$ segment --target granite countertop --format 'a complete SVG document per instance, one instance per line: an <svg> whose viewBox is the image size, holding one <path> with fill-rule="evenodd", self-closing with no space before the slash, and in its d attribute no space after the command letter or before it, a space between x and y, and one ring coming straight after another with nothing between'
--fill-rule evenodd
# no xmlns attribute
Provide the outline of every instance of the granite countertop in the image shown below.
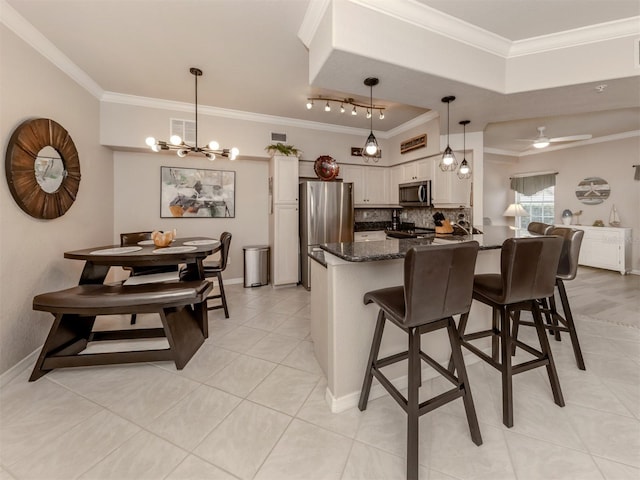
<svg viewBox="0 0 640 480"><path fill-rule="evenodd" d="M409 249L416 246L435 244L445 244L451 242L462 242L474 240L480 244L480 250L496 249L501 248L503 241L509 238L528 237L532 236L528 231L520 229L513 229L507 226L483 226L484 233L476 235L426 235L422 238L410 239L389 239L382 241L333 243L319 245L321 249L344 260L352 262L363 262L389 260L403 258ZM324 257L321 263L326 266Z"/></svg>

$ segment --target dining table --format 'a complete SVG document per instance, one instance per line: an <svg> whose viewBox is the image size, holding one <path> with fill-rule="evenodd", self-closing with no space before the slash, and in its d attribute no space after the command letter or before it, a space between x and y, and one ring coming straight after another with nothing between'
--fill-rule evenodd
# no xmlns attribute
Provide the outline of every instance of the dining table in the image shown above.
<svg viewBox="0 0 640 480"><path fill-rule="evenodd" d="M158 247L146 240L130 246L106 245L65 252L63 258L84 261L84 266L77 286L58 291L37 295L32 302L34 310L50 312L56 317L29 380L34 381L55 368L172 360L178 369L182 369L208 337L207 296L213 286L205 278L203 264L205 258L221 249L220 240L204 237L176 238L168 247ZM163 326L159 328L132 326L117 330L95 330L96 316L113 315L125 315L134 313L158 314ZM175 266L175 270L167 278L159 279L154 274L131 277L135 282L105 283L111 267L160 267ZM116 346L123 347L117 351L91 353L85 352L90 343L101 341L124 341ZM139 340L165 337L170 347L163 349L139 350Z"/></svg>
<svg viewBox="0 0 640 480"><path fill-rule="evenodd" d="M130 246L110 245L87 248L64 253L64 258L85 261L84 267L79 280L79 284L100 284L104 282L111 267L152 267L185 265L184 273L181 275L182 279L189 280L204 279L203 260L208 256L219 251L221 247L220 240L206 237L186 237L184 238L176 238L168 247L156 247L152 240L144 240L135 245Z"/></svg>

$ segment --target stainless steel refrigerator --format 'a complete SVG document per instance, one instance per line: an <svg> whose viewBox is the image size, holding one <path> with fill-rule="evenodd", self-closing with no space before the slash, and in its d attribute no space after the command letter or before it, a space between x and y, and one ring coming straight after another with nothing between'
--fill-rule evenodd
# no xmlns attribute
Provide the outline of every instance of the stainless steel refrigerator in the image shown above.
<svg viewBox="0 0 640 480"><path fill-rule="evenodd" d="M352 242L354 237L353 183L317 181L304 181L299 184L300 192L300 258L301 283L305 288L310 289L310 259L307 254L321 243Z"/></svg>

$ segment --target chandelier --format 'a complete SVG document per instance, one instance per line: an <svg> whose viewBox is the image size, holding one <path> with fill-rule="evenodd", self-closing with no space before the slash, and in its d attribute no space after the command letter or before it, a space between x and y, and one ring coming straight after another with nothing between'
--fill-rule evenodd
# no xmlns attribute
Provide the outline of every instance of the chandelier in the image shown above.
<svg viewBox="0 0 640 480"><path fill-rule="evenodd" d="M221 149L219 144L214 140L210 141L206 146L198 147L198 105L197 101L198 95L198 77L203 75L202 70L192 67L189 71L195 78L195 146L187 145L179 135L171 135L169 142L157 140L153 137L147 137L145 143L155 152L159 152L163 150L170 150L175 151L179 157L184 157L191 153L199 153L205 156L211 161L215 160L217 155L235 160L239 153L238 149L234 147L230 149Z"/></svg>
<svg viewBox="0 0 640 480"><path fill-rule="evenodd" d="M377 113L380 120L385 119L384 106L370 104L368 105L363 104L356 101L352 98L336 98L324 96L316 96L307 99L306 108L310 110L315 106L314 102L317 102L323 106L324 111L328 112L332 112L332 104L339 104L339 112L344 113L349 109L352 116L358 115L358 108L366 110L366 117L367 119L371 118L373 113Z"/></svg>

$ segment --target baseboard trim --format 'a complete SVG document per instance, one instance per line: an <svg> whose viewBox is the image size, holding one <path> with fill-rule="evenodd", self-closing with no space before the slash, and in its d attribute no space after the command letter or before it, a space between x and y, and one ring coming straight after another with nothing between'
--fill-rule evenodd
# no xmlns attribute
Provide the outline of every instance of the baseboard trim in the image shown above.
<svg viewBox="0 0 640 480"><path fill-rule="evenodd" d="M11 381L21 374L24 370L34 365L38 355L42 347L40 347L35 350L6 371L0 375L0 388L4 387Z"/></svg>

